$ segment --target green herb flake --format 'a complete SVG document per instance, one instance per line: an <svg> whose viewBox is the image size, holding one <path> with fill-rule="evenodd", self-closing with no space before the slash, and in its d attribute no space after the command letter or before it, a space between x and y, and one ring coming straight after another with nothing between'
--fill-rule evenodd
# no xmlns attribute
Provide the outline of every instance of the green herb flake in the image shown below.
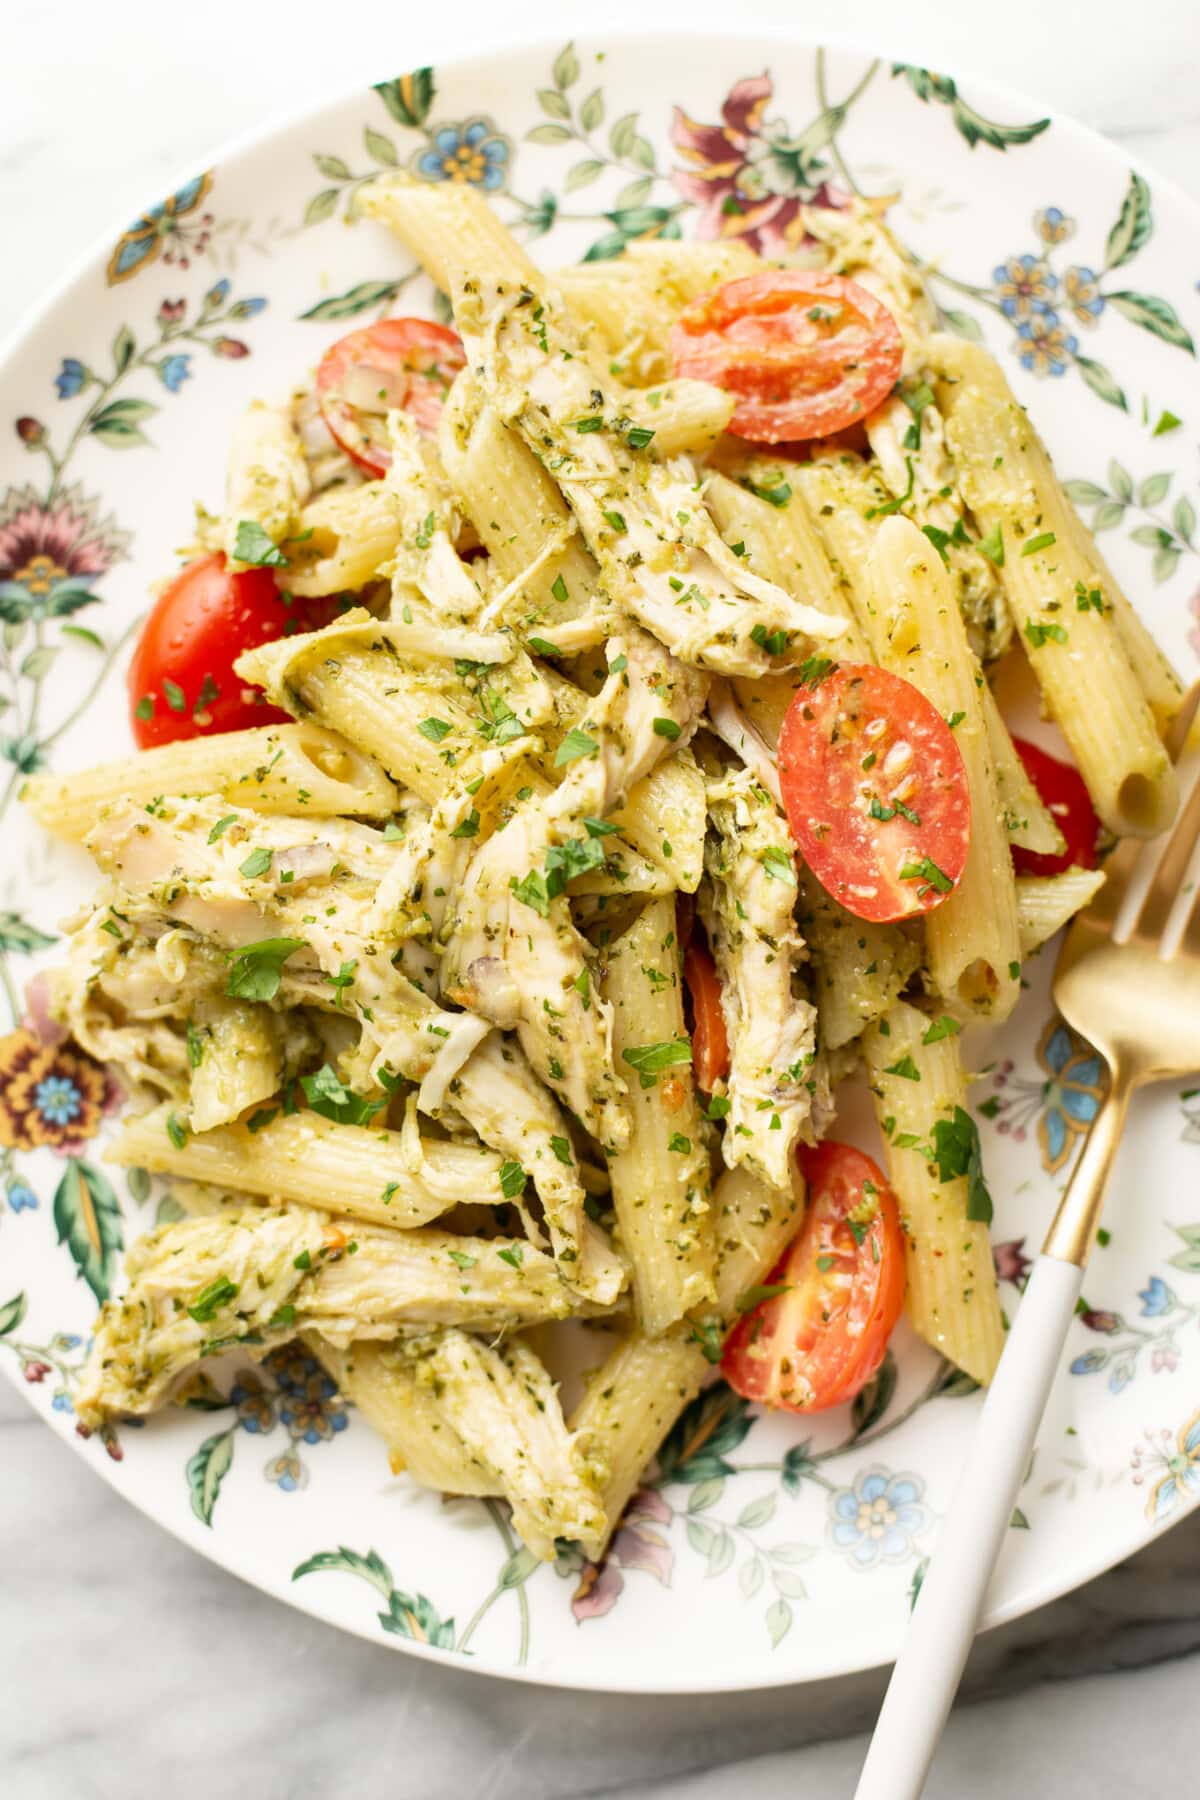
<svg viewBox="0 0 1200 1800"><path fill-rule="evenodd" d="M638 1072L643 1090L655 1086L658 1074L672 1067L692 1064L692 1047L688 1038L677 1038L628 1048L623 1051L622 1060Z"/></svg>
<svg viewBox="0 0 1200 1800"><path fill-rule="evenodd" d="M899 879L904 880L917 880L925 884L918 892L923 893L928 887L939 893L946 894L953 890L955 883L930 857L926 856L917 861L904 864L899 871Z"/></svg>
<svg viewBox="0 0 1200 1800"><path fill-rule="evenodd" d="M560 657L563 653L560 648L551 641L540 636L529 636L528 645L536 654L549 657Z"/></svg>
<svg viewBox="0 0 1200 1800"><path fill-rule="evenodd" d="M931 1023L923 1035L921 1041L923 1045L930 1045L961 1032L962 1028L961 1022L949 1015L941 1015Z"/></svg>
<svg viewBox="0 0 1200 1800"><path fill-rule="evenodd" d="M140 721L147 721L153 716L154 708L154 697L150 694L144 694L139 699L134 709L135 715Z"/></svg>
<svg viewBox="0 0 1200 1800"><path fill-rule="evenodd" d="M742 485L755 496L777 508L782 508L787 505L792 496L792 488L786 480L781 478L771 485L759 485L748 478L743 478Z"/></svg>
<svg viewBox="0 0 1200 1800"><path fill-rule="evenodd" d="M297 951L306 947L304 939L282 937L260 941L237 952L230 952L231 964L225 991L231 997L252 1000L272 1000L278 995L283 964Z"/></svg>
<svg viewBox="0 0 1200 1800"><path fill-rule="evenodd" d="M714 1095L709 1100L706 1110L706 1116L711 1120L718 1121L727 1117L731 1110L731 1101L727 1096Z"/></svg>
<svg viewBox="0 0 1200 1800"><path fill-rule="evenodd" d="M188 1314L197 1323L206 1324L212 1321L220 1309L236 1298L239 1292L239 1286L224 1276L219 1276L198 1293L195 1301L186 1308Z"/></svg>
<svg viewBox="0 0 1200 1800"><path fill-rule="evenodd" d="M993 1204L983 1171L981 1146L976 1122L964 1108L956 1106L951 1118L938 1120L933 1126L933 1161L940 1183L964 1177L968 1184L966 1214L968 1220L990 1224L993 1214Z"/></svg>
<svg viewBox="0 0 1200 1800"><path fill-rule="evenodd" d="M623 535L627 532L626 522L621 512L616 510L603 511L602 516L613 531Z"/></svg>
<svg viewBox="0 0 1200 1800"><path fill-rule="evenodd" d="M668 1152L687 1155L691 1153L692 1147L691 1139L682 1133L672 1133L668 1141Z"/></svg>
<svg viewBox="0 0 1200 1800"><path fill-rule="evenodd" d="M357 1094L342 1083L331 1065L326 1063L314 1074L301 1077L300 1084L310 1107L319 1115L341 1124L365 1125L387 1104L386 1100L369 1100Z"/></svg>
<svg viewBox="0 0 1200 1800"><path fill-rule="evenodd" d="M528 1181L527 1172L519 1161L509 1159L503 1163L499 1172L499 1180L502 1193L506 1199L513 1199L523 1193Z"/></svg>
<svg viewBox="0 0 1200 1800"><path fill-rule="evenodd" d="M673 742L681 736L681 727L675 720L665 717L656 717L651 724L654 734Z"/></svg>
<svg viewBox="0 0 1200 1800"><path fill-rule="evenodd" d="M208 833L206 841L210 846L217 842L224 833L237 819L238 815L234 812L224 816L216 822Z"/></svg>
<svg viewBox="0 0 1200 1800"><path fill-rule="evenodd" d="M978 540L978 547L981 552L995 567L1002 568L1005 563L1005 550L1002 527L997 523L987 534Z"/></svg>
<svg viewBox="0 0 1200 1800"><path fill-rule="evenodd" d="M564 605L569 599L567 586L561 573L559 573L551 585L551 593L554 599Z"/></svg>
<svg viewBox="0 0 1200 1800"><path fill-rule="evenodd" d="M239 866L239 872L245 879L252 879L264 874L270 869L273 858L273 851L266 847L255 847Z"/></svg>
<svg viewBox="0 0 1200 1800"><path fill-rule="evenodd" d="M415 542L417 547L424 550L430 548L436 527L435 515L431 510L425 517L415 536Z"/></svg>
<svg viewBox="0 0 1200 1800"><path fill-rule="evenodd" d="M563 1166L574 1167L574 1161L569 1140L565 1137L553 1134L550 1139L550 1146L555 1157Z"/></svg>
<svg viewBox="0 0 1200 1800"><path fill-rule="evenodd" d="M1057 540L1054 532L1048 531L1036 535L1027 540L1022 546L1021 553L1022 557L1027 557L1038 553L1055 545Z"/></svg>
<svg viewBox="0 0 1200 1800"><path fill-rule="evenodd" d="M163 688L169 709L178 714L184 713L187 709L186 697L182 688L176 682L164 677Z"/></svg>
<svg viewBox="0 0 1200 1800"><path fill-rule="evenodd" d="M515 1269L520 1269L523 1261L523 1248L518 1243L497 1251L499 1259Z"/></svg>
<svg viewBox="0 0 1200 1800"><path fill-rule="evenodd" d="M447 1253L450 1260L461 1270L468 1270L476 1266L478 1259L474 1256L464 1252L452 1250Z"/></svg>
<svg viewBox="0 0 1200 1800"><path fill-rule="evenodd" d="M417 727L418 733L431 742L436 744L440 743L452 732L453 728L448 722L432 716L426 718L419 723Z"/></svg>
<svg viewBox="0 0 1200 1800"><path fill-rule="evenodd" d="M654 429L641 426L633 426L626 432L626 440L630 448L637 450L645 449L652 441L655 435Z"/></svg>
<svg viewBox="0 0 1200 1800"><path fill-rule="evenodd" d="M956 729L958 725L962 723L966 716L965 712L960 710L956 710L949 715L947 721L948 727L952 730Z"/></svg>
<svg viewBox="0 0 1200 1800"><path fill-rule="evenodd" d="M746 1313L786 1292L791 1291L792 1283L765 1283L752 1285L746 1289L736 1302L737 1311L742 1314Z"/></svg>
<svg viewBox="0 0 1200 1800"><path fill-rule="evenodd" d="M562 740L555 754L554 767L563 767L578 759L595 755L599 748L598 742L578 727L573 727Z"/></svg>
<svg viewBox="0 0 1200 1800"><path fill-rule="evenodd" d="M448 834L453 839L471 839L478 835L480 824L480 814L474 807L465 819Z"/></svg>
<svg viewBox="0 0 1200 1800"><path fill-rule="evenodd" d="M173 1110L167 1116L165 1126L167 1137L176 1150L183 1151L189 1134L188 1127L180 1122Z"/></svg>
<svg viewBox="0 0 1200 1800"><path fill-rule="evenodd" d="M778 629L769 633L762 623L754 625L750 633L751 640L768 654L774 656L782 655L788 646L789 634L784 630Z"/></svg>
<svg viewBox="0 0 1200 1800"><path fill-rule="evenodd" d="M884 1073L918 1083L921 1079L920 1071L912 1057L907 1053L893 1064L885 1067Z"/></svg>
<svg viewBox="0 0 1200 1800"><path fill-rule="evenodd" d="M239 520L236 530L234 552L234 559L248 565L276 567L287 567L287 560L260 524L254 521Z"/></svg>

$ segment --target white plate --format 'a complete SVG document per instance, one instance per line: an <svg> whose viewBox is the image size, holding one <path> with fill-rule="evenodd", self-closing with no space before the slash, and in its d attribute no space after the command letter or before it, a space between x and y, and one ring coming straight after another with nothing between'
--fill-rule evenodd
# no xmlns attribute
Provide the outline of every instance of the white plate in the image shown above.
<svg viewBox="0 0 1200 1800"><path fill-rule="evenodd" d="M982 331L1004 361L1117 570L1169 652L1191 678L1200 648L1193 472L1186 451L1200 419L1191 337L1200 327L1192 264L1197 210L1096 138L978 85L809 47L681 36L532 50L388 81L278 131L229 158L109 246L26 331L4 365L0 498L0 609L10 621L0 673L4 765L76 767L128 745L120 645L189 528L191 498L218 501L229 426L250 395L281 393L353 319L431 305L394 243L374 226L345 224L348 195L378 167L411 166L431 180L463 168L551 262L616 248L624 234L758 230L767 249L794 230L798 201L847 188L898 196L891 216L905 243L936 268L935 291L955 329ZM102 1164L96 1133L107 1097L98 1071L20 1025L21 994L60 918L88 886L86 862L27 829L13 800L14 766L4 822L2 1005L17 1028L0 1050L0 1361L54 1427L130 1499L198 1549L271 1593L380 1642L526 1680L635 1691L728 1690L834 1676L893 1655L979 1406L903 1331L885 1379L857 1406L811 1421L760 1418L721 1388L701 1398L669 1440L662 1473L641 1495L605 1571L531 1567L497 1505L442 1501L390 1476L382 1445L302 1359L275 1359L258 1377L214 1366L217 1411L174 1411L107 1443L75 1437L69 1398L97 1297L116 1274L118 1247L152 1222L167 1196ZM1096 1255L1079 1318L991 1594L992 1622L1038 1605L1126 1555L1200 1496L1200 1094L1162 1088L1136 1103L1110 1209L1111 1242ZM997 1253L1007 1308L1096 1102L1096 1061L1052 1018L1043 956L1015 1021L975 1053L992 1061L974 1090L997 1207Z"/></svg>

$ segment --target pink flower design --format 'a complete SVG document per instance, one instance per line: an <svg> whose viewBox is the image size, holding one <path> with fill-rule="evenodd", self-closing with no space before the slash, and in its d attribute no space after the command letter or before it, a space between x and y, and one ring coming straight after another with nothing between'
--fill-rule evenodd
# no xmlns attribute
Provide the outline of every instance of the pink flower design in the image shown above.
<svg viewBox="0 0 1200 1800"><path fill-rule="evenodd" d="M772 256L793 249L807 237L800 211L804 204L843 206L844 198L823 180L825 166L801 138L791 138L783 121L764 122L764 111L774 92L771 77L766 73L736 81L723 103L720 124L703 124L676 107L669 136L687 165L674 171L671 178L678 192L700 209L696 235L703 239L740 238L756 251Z"/></svg>
<svg viewBox="0 0 1200 1800"><path fill-rule="evenodd" d="M10 489L0 504L0 590L43 606L58 588L86 588L126 553L130 535L118 530L112 517L99 518L99 500L86 498L78 484L64 490L48 505L31 486Z"/></svg>
<svg viewBox="0 0 1200 1800"><path fill-rule="evenodd" d="M1194 654L1200 659L1200 587L1193 594L1188 604L1188 609L1191 616L1196 622L1188 634L1188 643Z"/></svg>
<svg viewBox="0 0 1200 1800"><path fill-rule="evenodd" d="M1176 1346L1168 1341L1154 1345L1151 1356L1151 1372L1174 1372L1178 1366L1179 1360L1179 1353Z"/></svg>
<svg viewBox="0 0 1200 1800"><path fill-rule="evenodd" d="M1011 1282L1019 1287L1023 1287L1032 1264L1031 1259L1024 1254L1024 1237L993 1245L993 1258L997 1279Z"/></svg>
<svg viewBox="0 0 1200 1800"><path fill-rule="evenodd" d="M602 1564L584 1562L571 1604L577 1622L604 1616L613 1608L624 1588L623 1570L642 1570L652 1575L665 1587L671 1585L674 1557L668 1540L656 1526L669 1525L675 1514L657 1490L643 1487L634 1494Z"/></svg>

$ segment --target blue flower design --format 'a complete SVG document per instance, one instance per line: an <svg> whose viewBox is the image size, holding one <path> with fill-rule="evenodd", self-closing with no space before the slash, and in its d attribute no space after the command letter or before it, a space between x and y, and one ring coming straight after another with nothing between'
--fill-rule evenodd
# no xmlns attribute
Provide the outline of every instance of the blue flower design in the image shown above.
<svg viewBox="0 0 1200 1800"><path fill-rule="evenodd" d="M1200 1410L1180 1428L1173 1444L1169 1430L1146 1431L1147 1448L1136 1447L1131 1458L1135 1486L1144 1484L1148 1476L1155 1476L1161 1470L1146 1504L1146 1516L1155 1524L1165 1520L1188 1495L1200 1495Z"/></svg>
<svg viewBox="0 0 1200 1800"><path fill-rule="evenodd" d="M1129 1355L1122 1358L1115 1363L1109 1377L1108 1386L1111 1394L1118 1395L1133 1378L1136 1370L1136 1361L1135 1356Z"/></svg>
<svg viewBox="0 0 1200 1800"><path fill-rule="evenodd" d="M157 372L165 387L172 393L177 393L184 381L191 377L191 359L189 354L175 353L155 365Z"/></svg>
<svg viewBox="0 0 1200 1800"><path fill-rule="evenodd" d="M66 1126L78 1116L82 1108L82 1097L76 1083L68 1078L60 1076L46 1076L34 1088L35 1107L43 1118L58 1126Z"/></svg>
<svg viewBox="0 0 1200 1800"><path fill-rule="evenodd" d="M1011 257L993 270L993 282L1002 309L1006 316L1015 321L1028 320L1039 313L1049 313L1059 281L1044 258L1027 254Z"/></svg>
<svg viewBox="0 0 1200 1800"><path fill-rule="evenodd" d="M865 1570L883 1563L900 1563L915 1553L915 1538L929 1524L929 1510L922 1504L923 1482L912 1474L894 1474L880 1465L859 1472L851 1486L831 1493L829 1538L855 1569Z"/></svg>
<svg viewBox="0 0 1200 1800"><path fill-rule="evenodd" d="M1158 1317L1169 1313L1176 1306L1176 1296L1167 1284L1158 1276L1152 1276L1144 1290L1139 1291L1138 1297L1142 1303L1140 1310L1143 1317Z"/></svg>
<svg viewBox="0 0 1200 1800"><path fill-rule="evenodd" d="M1078 349L1078 339L1067 332L1055 312L1041 308L1019 324L1016 350L1022 367L1039 377L1060 377L1065 374Z"/></svg>
<svg viewBox="0 0 1200 1800"><path fill-rule="evenodd" d="M1056 206L1050 206L1035 213L1033 222L1034 227L1042 241L1049 245L1058 245L1074 234L1075 220Z"/></svg>
<svg viewBox="0 0 1200 1800"><path fill-rule="evenodd" d="M228 278L221 278L208 290L204 297L204 306L206 310L215 309L225 302L231 289L231 284Z"/></svg>
<svg viewBox="0 0 1200 1800"><path fill-rule="evenodd" d="M60 1389L54 1393L51 1404L54 1411L65 1414L72 1414L74 1410L72 1403L65 1389Z"/></svg>
<svg viewBox="0 0 1200 1800"><path fill-rule="evenodd" d="M1108 1361L1108 1353L1103 1351L1091 1350L1073 1360L1070 1366L1070 1374L1080 1376L1087 1375L1098 1372L1106 1366Z"/></svg>
<svg viewBox="0 0 1200 1800"><path fill-rule="evenodd" d="M81 391L88 377L89 372L84 364L76 358L68 357L63 359L59 373L55 379L55 385L58 397L64 399L73 397Z"/></svg>
<svg viewBox="0 0 1200 1800"><path fill-rule="evenodd" d="M110 258L106 272L109 286L130 278L162 255L164 261L187 269L190 255L205 249L211 234L213 215L206 211L194 219L190 217L212 189L212 174L206 173L187 183L163 203L150 207L123 233Z"/></svg>
<svg viewBox="0 0 1200 1800"><path fill-rule="evenodd" d="M255 316L267 307L267 299L260 297L250 297L238 301L229 309L229 317L233 319L247 319Z"/></svg>
<svg viewBox="0 0 1200 1800"><path fill-rule="evenodd" d="M295 1492L307 1484L308 1476L306 1468L294 1448L290 1448L266 1463L264 1470L264 1478L285 1492Z"/></svg>
<svg viewBox="0 0 1200 1800"><path fill-rule="evenodd" d="M13 1181L7 1188L7 1197L10 1208L15 1214L25 1210L37 1210L39 1203L36 1193L26 1184L20 1181Z"/></svg>
<svg viewBox="0 0 1200 1800"><path fill-rule="evenodd" d="M442 125L431 134L426 148L415 155L412 166L422 178L431 181L459 181L491 191L501 190L506 183L511 152L509 141L499 132L491 119L482 116L463 121Z"/></svg>
<svg viewBox="0 0 1200 1800"><path fill-rule="evenodd" d="M1059 1019L1052 1020L1045 1029L1036 1054L1049 1076L1042 1093L1043 1109L1038 1129L1046 1172L1055 1173L1069 1159L1078 1136L1087 1132L1096 1116L1103 1097L1103 1063L1101 1058Z"/></svg>
<svg viewBox="0 0 1200 1800"><path fill-rule="evenodd" d="M1095 325L1104 309L1106 302L1099 289L1099 274L1088 267L1080 265L1068 268L1063 277L1063 299L1080 323L1090 327Z"/></svg>
<svg viewBox="0 0 1200 1800"><path fill-rule="evenodd" d="M242 1371L238 1376L230 1391L230 1401L236 1409L239 1424L251 1435L264 1435L272 1430L276 1424L275 1397L254 1371Z"/></svg>

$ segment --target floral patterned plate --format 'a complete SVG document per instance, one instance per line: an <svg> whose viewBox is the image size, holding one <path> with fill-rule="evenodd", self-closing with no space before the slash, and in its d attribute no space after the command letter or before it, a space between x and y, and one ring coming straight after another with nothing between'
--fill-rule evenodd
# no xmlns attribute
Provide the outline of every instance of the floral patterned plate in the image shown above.
<svg viewBox="0 0 1200 1800"><path fill-rule="evenodd" d="M895 227L928 271L949 329L986 337L1004 360L1118 572L1180 667L1194 676L1200 640L1194 439L1200 424L1196 209L1078 128L939 73L794 45L686 38L564 45L396 77L264 138L145 210L24 333L0 376L0 765L5 851L0 891L0 1314L0 1361L51 1425L142 1509L231 1570L330 1621L395 1646L530 1680L645 1691L743 1688L836 1675L895 1652L975 1421L979 1397L903 1330L881 1375L852 1407L808 1421L763 1418L718 1385L680 1419L599 1571L571 1552L541 1568L516 1543L500 1505L442 1501L391 1476L381 1445L299 1351L274 1354L260 1370L213 1365L168 1416L87 1441L76 1433L71 1400L95 1307L117 1279L123 1242L177 1209L167 1189L103 1163L103 1122L120 1098L101 1069L56 1039L29 983L88 878L85 860L27 829L14 800L24 774L43 765L77 766L128 743L121 667L152 581L170 568L194 496L216 502L230 424L250 395L283 391L350 322L433 304L433 295L379 229L347 220L352 195L381 168L479 186L540 257L605 259L639 237L736 235L771 252L796 242L802 203L836 204L848 190L892 197ZM1035 1606L1122 1557L1200 1498L1200 1087L1155 1090L1135 1105L1108 1223L992 1590L992 1621ZM1101 1095L1098 1060L1052 1015L1043 956L1015 1021L971 1052L989 1061L975 1092L998 1214L996 1255L1006 1306L1015 1308L1034 1246Z"/></svg>

